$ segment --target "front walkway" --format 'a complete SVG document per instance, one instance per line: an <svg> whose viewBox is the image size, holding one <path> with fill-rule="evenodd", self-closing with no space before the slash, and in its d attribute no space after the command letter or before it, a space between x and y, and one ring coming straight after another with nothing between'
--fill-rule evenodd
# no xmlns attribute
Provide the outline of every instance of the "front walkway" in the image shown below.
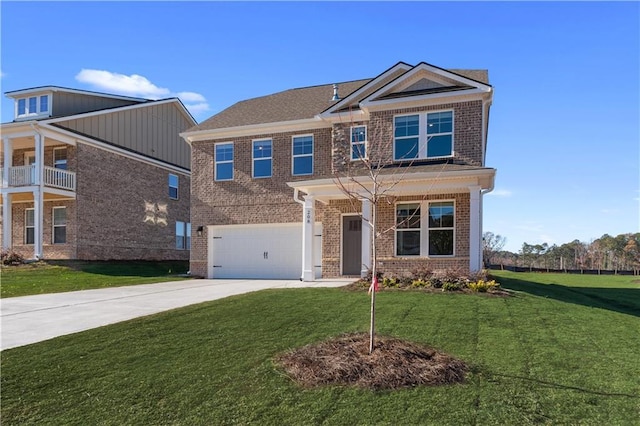
<svg viewBox="0 0 640 426"><path fill-rule="evenodd" d="M185 306L218 299L234 295L272 288L329 287L339 287L354 281L354 279L321 280L313 282L278 280L208 280L204 279L171 282L39 295L0 299L0 325L1 329L0 350L4 350L50 339L58 336L65 335Z"/></svg>

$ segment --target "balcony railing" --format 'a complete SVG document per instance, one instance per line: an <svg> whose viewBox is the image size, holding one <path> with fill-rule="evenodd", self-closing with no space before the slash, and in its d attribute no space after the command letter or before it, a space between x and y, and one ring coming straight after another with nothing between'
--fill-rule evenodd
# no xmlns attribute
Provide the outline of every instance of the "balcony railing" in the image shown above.
<svg viewBox="0 0 640 426"><path fill-rule="evenodd" d="M44 166L43 175L44 186L57 188L72 191L76 191L76 177L75 172L71 172L66 170L54 168L49 166ZM31 165L27 166L9 167L9 176L8 187L14 187L38 185L36 165ZM3 179L2 185L4 188L5 184Z"/></svg>

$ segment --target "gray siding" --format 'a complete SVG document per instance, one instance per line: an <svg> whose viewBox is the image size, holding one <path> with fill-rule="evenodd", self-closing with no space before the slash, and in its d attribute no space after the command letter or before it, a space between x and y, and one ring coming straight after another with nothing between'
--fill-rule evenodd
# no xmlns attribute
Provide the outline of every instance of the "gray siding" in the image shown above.
<svg viewBox="0 0 640 426"><path fill-rule="evenodd" d="M137 108L103 114L56 123L69 129L89 136L166 162L190 169L190 147L178 134L194 125L174 103L151 104Z"/></svg>
<svg viewBox="0 0 640 426"><path fill-rule="evenodd" d="M53 92L52 115L58 117L83 113L96 111L104 109L133 105L140 102L132 100L124 100L98 96L64 92Z"/></svg>

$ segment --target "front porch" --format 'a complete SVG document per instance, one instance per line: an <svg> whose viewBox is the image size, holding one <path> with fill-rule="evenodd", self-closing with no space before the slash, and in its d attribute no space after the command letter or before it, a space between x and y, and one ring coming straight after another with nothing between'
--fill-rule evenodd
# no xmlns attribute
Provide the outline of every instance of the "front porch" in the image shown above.
<svg viewBox="0 0 640 426"><path fill-rule="evenodd" d="M323 276L339 276L352 275L357 270L362 277L372 269L374 256L372 223L376 224L376 270L402 275L417 267L426 267L433 270L446 269L463 269L472 272L482 269L482 195L493 188L495 170L484 168L431 167L417 168L398 175L391 172L378 174L375 182L368 177L331 178L288 183L294 190L294 198L303 205L303 281L312 281L313 246L309 242L314 234L316 201L322 203L323 231L322 266Z"/></svg>
<svg viewBox="0 0 640 426"><path fill-rule="evenodd" d="M51 228L61 233L66 228L66 211L59 207L54 219L52 214L45 213L45 203L73 201L76 197L75 148L75 140L65 135L55 133L48 129L40 128L34 123L18 123L3 126L3 141L0 154L2 161L0 169L0 185L2 213L2 249L7 250L18 249L22 252L28 249L32 252L25 257L36 259L44 258L45 233ZM25 217L14 218L14 212L17 205L28 210ZM16 232L16 223L24 221L22 231ZM57 243L55 237L51 237L51 244Z"/></svg>

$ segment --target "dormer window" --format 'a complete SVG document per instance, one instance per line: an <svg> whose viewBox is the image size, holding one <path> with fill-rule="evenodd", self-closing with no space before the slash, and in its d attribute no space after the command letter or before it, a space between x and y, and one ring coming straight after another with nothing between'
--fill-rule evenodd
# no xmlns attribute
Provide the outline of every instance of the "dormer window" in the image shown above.
<svg viewBox="0 0 640 426"><path fill-rule="evenodd" d="M16 118L31 117L45 115L49 115L49 95L41 95L39 96L33 96L22 98L16 100Z"/></svg>

